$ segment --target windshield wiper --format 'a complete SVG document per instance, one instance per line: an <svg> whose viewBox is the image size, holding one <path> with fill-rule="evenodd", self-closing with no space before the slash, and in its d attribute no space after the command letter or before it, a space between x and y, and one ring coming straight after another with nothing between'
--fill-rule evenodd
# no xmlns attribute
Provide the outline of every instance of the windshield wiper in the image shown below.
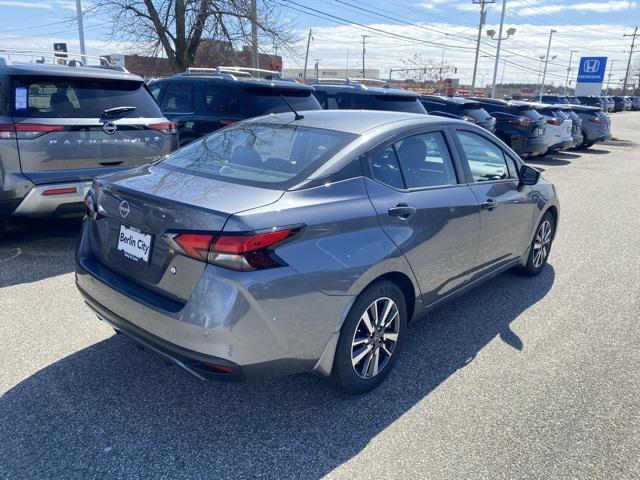
<svg viewBox="0 0 640 480"><path fill-rule="evenodd" d="M120 106L116 107L110 108L104 110L101 114L102 117L108 116L115 115L132 111L136 110L136 106Z"/></svg>

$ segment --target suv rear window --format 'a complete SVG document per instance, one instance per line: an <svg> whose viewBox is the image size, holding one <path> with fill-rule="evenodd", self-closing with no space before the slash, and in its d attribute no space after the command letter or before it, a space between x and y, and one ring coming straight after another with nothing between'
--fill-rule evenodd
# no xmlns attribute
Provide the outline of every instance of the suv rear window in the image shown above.
<svg viewBox="0 0 640 480"><path fill-rule="evenodd" d="M356 135L337 131L291 125L254 123L249 125L240 125L226 128L215 132L179 150L162 161L159 166L185 171L194 175L215 178L245 184L284 190L309 174L356 138Z"/></svg>
<svg viewBox="0 0 640 480"><path fill-rule="evenodd" d="M365 94L339 93L337 96L337 101L340 109L360 109L371 110L394 111L412 113L426 113L425 109L417 97L413 97L401 95L379 95Z"/></svg>
<svg viewBox="0 0 640 480"><path fill-rule="evenodd" d="M244 87L245 98L244 101L245 114L250 117L260 116L270 113L278 113L290 111L290 109L281 97L284 97L297 111L314 110L318 110L322 109L321 105L313 94L313 90L302 89L298 90L294 89L280 89L271 87L267 88L257 87Z"/></svg>
<svg viewBox="0 0 640 480"><path fill-rule="evenodd" d="M100 117L103 111L110 108L125 106L133 106L135 110L119 114L118 117L136 118L140 117L153 118L162 117L162 113L142 82L134 81L84 79L57 77L29 77L15 77L13 81L12 110L14 117L27 118L93 118Z"/></svg>

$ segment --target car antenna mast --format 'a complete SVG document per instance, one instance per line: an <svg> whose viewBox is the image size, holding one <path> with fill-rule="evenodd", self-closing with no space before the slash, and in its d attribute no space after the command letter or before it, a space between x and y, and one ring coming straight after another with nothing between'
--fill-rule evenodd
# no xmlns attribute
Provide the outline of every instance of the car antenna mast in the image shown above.
<svg viewBox="0 0 640 480"><path fill-rule="evenodd" d="M285 95L280 95L281 98L291 110L294 114L295 116L294 120L296 121L304 119L304 116L298 113L293 107L286 99L284 96Z"/></svg>

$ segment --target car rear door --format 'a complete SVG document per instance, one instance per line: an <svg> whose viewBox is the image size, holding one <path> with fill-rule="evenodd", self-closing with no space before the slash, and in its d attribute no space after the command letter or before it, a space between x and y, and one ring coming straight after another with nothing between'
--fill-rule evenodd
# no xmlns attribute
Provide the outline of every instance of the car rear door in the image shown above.
<svg viewBox="0 0 640 480"><path fill-rule="evenodd" d="M85 180L101 174L126 167L149 163L170 153L175 147L176 137L174 128L169 124L141 80L79 78L60 76L15 76L12 82L12 117L15 127L22 171L34 184Z"/></svg>
<svg viewBox="0 0 640 480"><path fill-rule="evenodd" d="M479 205L469 187L459 180L461 172L450 152L449 144L443 131L437 129L419 132L399 138L372 152L365 161L365 171L368 171L367 188L382 228L407 258L420 286L425 304L431 304L466 282L471 275L479 237Z"/></svg>
<svg viewBox="0 0 640 480"><path fill-rule="evenodd" d="M471 182L469 186L481 207L480 216L481 229L475 269L486 271L498 268L521 256L527 248L534 218L534 199L531 195L530 187L521 186L517 172L518 162L500 145L489 136L476 131L467 130L462 127L456 127L455 134L463 165Z"/></svg>

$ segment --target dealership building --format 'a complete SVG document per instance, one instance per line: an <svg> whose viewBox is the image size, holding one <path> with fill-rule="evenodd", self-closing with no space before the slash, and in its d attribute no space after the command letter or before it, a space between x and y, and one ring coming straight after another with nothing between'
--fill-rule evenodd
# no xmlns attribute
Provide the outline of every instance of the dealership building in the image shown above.
<svg viewBox="0 0 640 480"><path fill-rule="evenodd" d="M355 68L351 69L341 68L319 68L317 72L312 64L307 67L306 78L313 81L316 77L323 78L334 78L338 79L353 78L363 78L362 73L362 69ZM291 78L299 80L303 80L304 69L300 68L296 68L294 69L284 69L282 72L284 77ZM365 69L365 78L372 79L380 79L380 70L376 69Z"/></svg>

